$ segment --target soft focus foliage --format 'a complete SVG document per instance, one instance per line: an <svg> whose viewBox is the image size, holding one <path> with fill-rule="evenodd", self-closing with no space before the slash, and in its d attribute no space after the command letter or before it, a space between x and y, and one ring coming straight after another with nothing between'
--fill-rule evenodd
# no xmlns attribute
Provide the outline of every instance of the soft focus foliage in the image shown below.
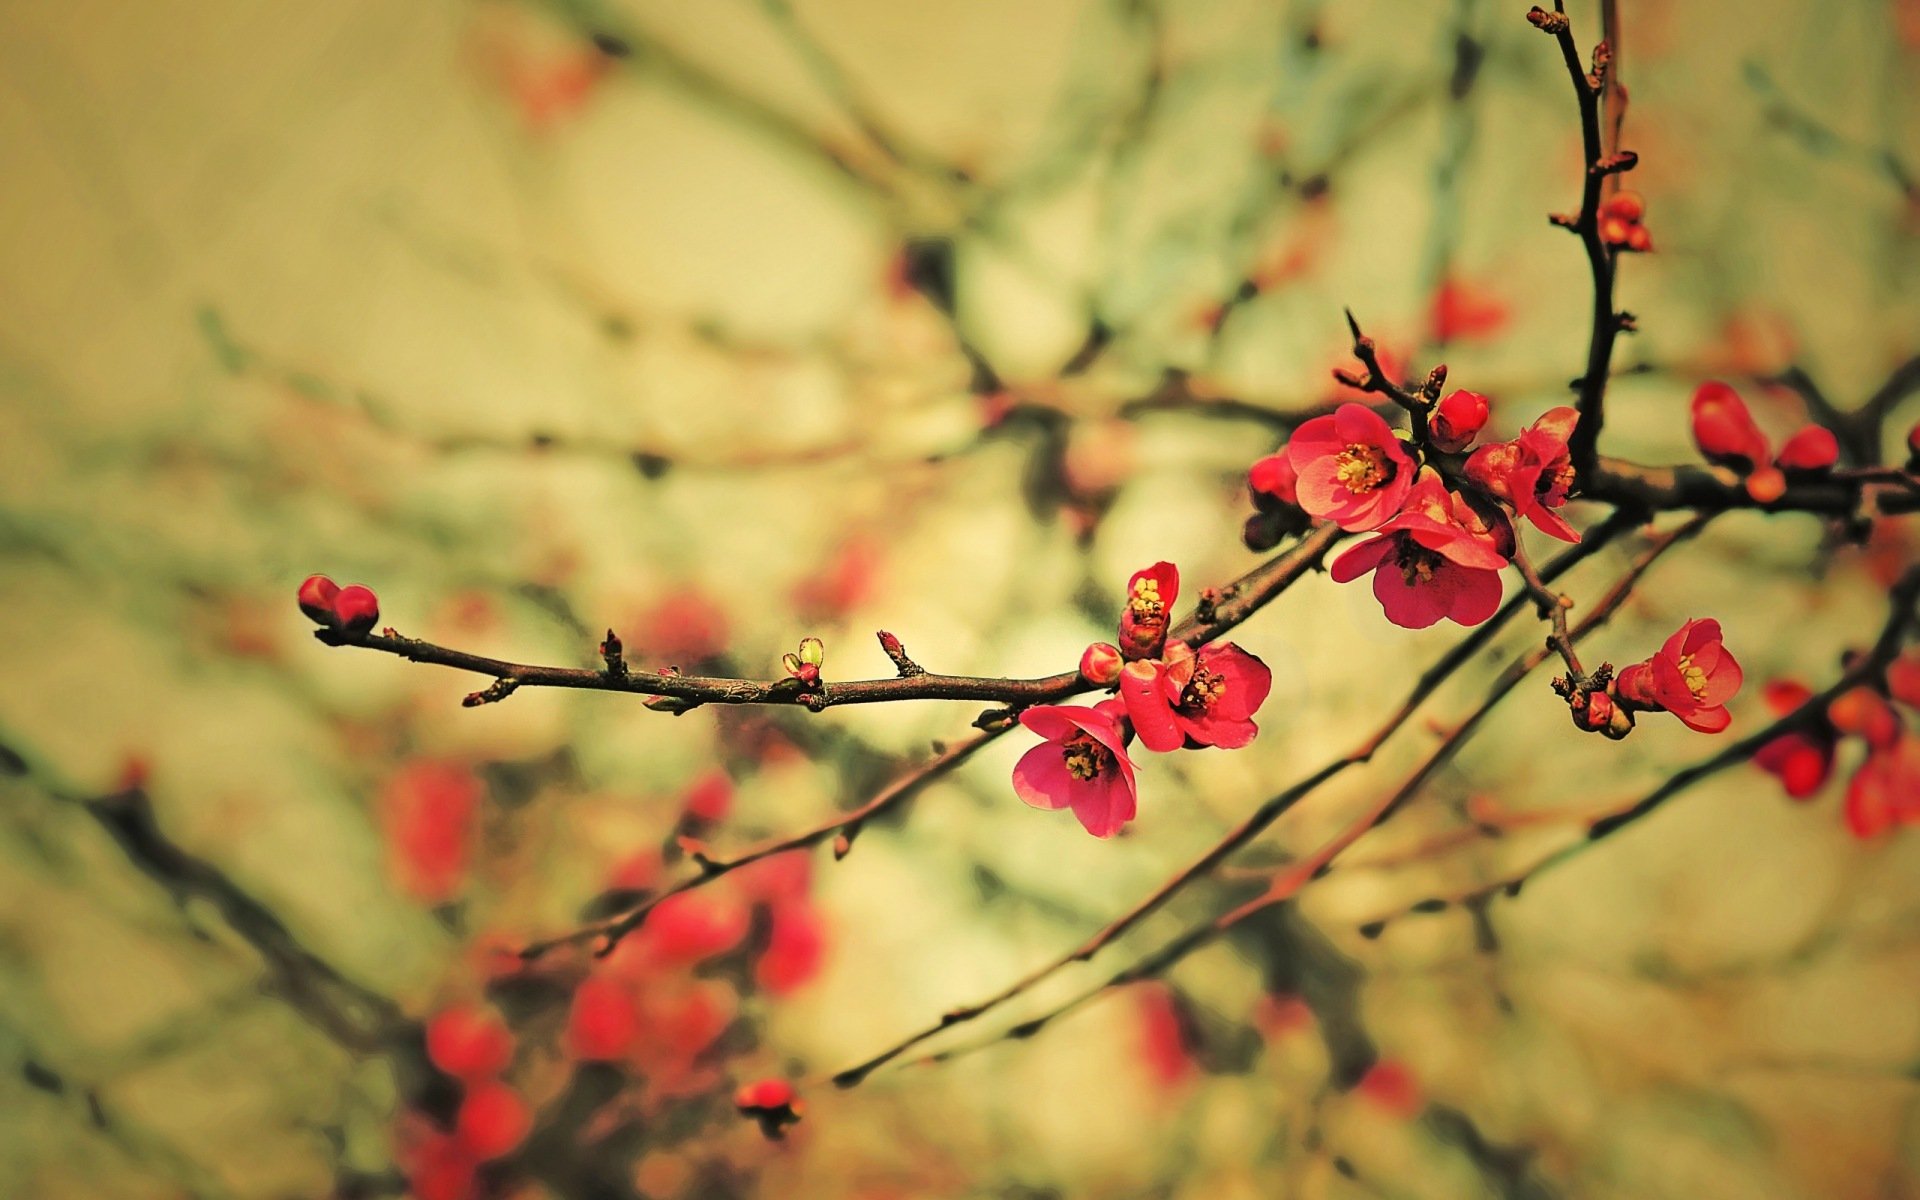
<svg viewBox="0 0 1920 1200"><path fill-rule="evenodd" d="M1343 304L1363 315L1387 366L1438 361L1493 406L1481 443L1547 429L1583 359L1590 295L1578 244L1545 220L1578 198L1579 131L1559 56L1506 0L972 0L552 0L88 2L0 10L0 1008L0 1195L41 1198L461 1195L539 1137L535 1118L614 1080L593 1131L631 1137L621 1179L535 1178L516 1195L778 1196L1831 1197L1920 1193L1920 831L1920 739L1865 712L1712 779L1510 899L1408 913L1507 876L1569 840L1570 819L1631 801L1707 751L1680 721L1645 719L1627 744L1582 734L1536 675L1402 815L1272 917L1043 1031L948 1063L794 1097L784 1081L840 1069L1073 945L1192 859L1251 808L1369 731L1446 642L1388 624L1370 590L1310 578L1233 635L1273 676L1247 747L1139 757L1138 814L1111 839L1028 809L1006 782L1032 738L1005 738L834 858L784 854L674 901L604 961L522 967L511 952L679 874L703 844L733 848L855 805L977 715L964 703L662 713L630 697L533 690L468 710L473 678L319 644L292 600L314 571L377 590L382 624L500 658L589 666L609 626L635 666L779 677L783 654L830 679L891 675L872 630L891 629L929 670L1025 676L1073 670L1089 643L1111 638L1140 563L1177 562L1186 600L1246 569L1247 467L1274 454L1287 413L1353 399ZM1710 376L1737 384L1753 434L1789 471L1824 457L1799 394L1769 380L1796 364L1847 410L1920 349L1920 11L1912 1L1623 4L1635 192L1614 197L1624 305L1640 324L1616 354L1607 450L1655 463L1695 461L1690 399ZM1910 529L1844 545L1811 518L1744 512L1661 564L1592 651L1688 689L1684 624L1709 615L1749 681L1825 680L1878 622ZM1112 953L1039 989L1036 1012L1250 894L1249 878L1320 845L1482 694L1469 677L1402 736ZM138 783L171 844L256 909L173 895L139 842L81 802ZM424 1025L418 1046L369 1048L307 1015L315 962L347 1007ZM1730 739L1769 719L1769 693L1751 684L1729 702ZM328 625L369 619L346 589L307 596ZM1623 567L1608 549L1564 584L1584 600ZM1521 620L1499 639L1501 661L1540 638ZM1528 513L1549 534L1582 504ZM1585 43L1600 5L1571 0Z"/></svg>

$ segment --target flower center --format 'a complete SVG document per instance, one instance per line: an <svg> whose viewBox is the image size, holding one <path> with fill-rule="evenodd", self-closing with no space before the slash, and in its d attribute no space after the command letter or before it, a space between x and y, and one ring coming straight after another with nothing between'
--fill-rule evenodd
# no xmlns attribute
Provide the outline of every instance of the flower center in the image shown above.
<svg viewBox="0 0 1920 1200"><path fill-rule="evenodd" d="M1087 781L1098 777L1113 765L1114 759L1112 752L1083 731L1075 734L1062 744L1062 754L1069 774L1076 780Z"/></svg>
<svg viewBox="0 0 1920 1200"><path fill-rule="evenodd" d="M1160 596L1158 582L1152 579L1142 579L1134 584L1129 601L1129 610L1136 623L1151 624L1164 620L1165 606Z"/></svg>
<svg viewBox="0 0 1920 1200"><path fill-rule="evenodd" d="M1391 470L1384 452L1377 447L1358 443L1350 444L1336 456L1335 478L1353 494L1362 494L1378 487L1391 477Z"/></svg>
<svg viewBox="0 0 1920 1200"><path fill-rule="evenodd" d="M1549 503L1554 500L1564 498L1571 489L1575 476L1570 460L1562 459L1544 469L1536 480L1535 491L1536 497Z"/></svg>
<svg viewBox="0 0 1920 1200"><path fill-rule="evenodd" d="M1680 674L1685 684L1696 700L1703 699L1708 683L1706 672L1694 664L1690 655L1683 655L1678 659L1677 666Z"/></svg>
<svg viewBox="0 0 1920 1200"><path fill-rule="evenodd" d="M1442 560L1442 555L1411 540L1403 537L1397 551L1397 562L1401 570L1405 584L1410 587L1431 582Z"/></svg>
<svg viewBox="0 0 1920 1200"><path fill-rule="evenodd" d="M1204 714L1226 694L1228 684L1225 675L1208 670L1205 666L1196 665L1189 681L1183 690L1178 705L1179 709L1184 712Z"/></svg>

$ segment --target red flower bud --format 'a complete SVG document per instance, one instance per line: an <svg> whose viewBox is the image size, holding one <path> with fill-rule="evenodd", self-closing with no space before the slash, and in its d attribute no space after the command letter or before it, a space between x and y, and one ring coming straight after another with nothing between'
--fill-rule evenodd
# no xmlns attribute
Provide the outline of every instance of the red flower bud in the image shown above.
<svg viewBox="0 0 1920 1200"><path fill-rule="evenodd" d="M376 594L366 586L356 584L340 589L333 602L334 628L348 638L360 638L370 632L379 619L379 608Z"/></svg>
<svg viewBox="0 0 1920 1200"><path fill-rule="evenodd" d="M1796 433L1785 443L1776 460L1776 465L1789 471L1822 471L1834 466L1838 458L1838 446L1836 437L1828 428L1810 424Z"/></svg>
<svg viewBox="0 0 1920 1200"><path fill-rule="evenodd" d="M1573 710L1573 716L1576 726L1587 731L1607 732L1610 728L1615 714L1615 707L1611 697L1603 691L1595 691L1587 696L1583 707L1577 705Z"/></svg>
<svg viewBox="0 0 1920 1200"><path fill-rule="evenodd" d="M1490 405L1486 396L1472 391L1456 390L1440 401L1435 410L1430 426L1432 444L1443 452L1456 453L1469 446L1488 420Z"/></svg>
<svg viewBox="0 0 1920 1200"><path fill-rule="evenodd" d="M477 1158L484 1161L500 1158L516 1149L531 1129L531 1116L525 1102L513 1088L499 1082L488 1082L470 1086L458 1112L456 1130L459 1141Z"/></svg>
<svg viewBox="0 0 1920 1200"><path fill-rule="evenodd" d="M1902 728L1900 718L1877 691L1864 686L1854 688L1836 698L1828 707L1828 716L1834 727L1843 733L1861 736L1875 749L1886 748L1898 740Z"/></svg>
<svg viewBox="0 0 1920 1200"><path fill-rule="evenodd" d="M333 608L334 602L341 589L329 578L323 575L309 576L300 586L297 595L299 607L315 624L328 625L333 624Z"/></svg>
<svg viewBox="0 0 1920 1200"><path fill-rule="evenodd" d="M1082 677L1089 682L1101 686L1109 686L1118 683L1125 660L1117 647L1109 643L1097 642L1087 646L1080 660L1079 671Z"/></svg>
<svg viewBox="0 0 1920 1200"><path fill-rule="evenodd" d="M1766 436L1759 430L1743 400L1729 385L1716 381L1708 381L1697 389L1691 402L1692 434L1696 445L1709 460L1747 473L1771 459Z"/></svg>
<svg viewBox="0 0 1920 1200"><path fill-rule="evenodd" d="M1643 219L1646 209L1643 197L1639 193L1629 190L1621 190L1603 203L1601 210L1603 214L1631 223L1637 223Z"/></svg>
<svg viewBox="0 0 1920 1200"><path fill-rule="evenodd" d="M1599 236L1606 245L1618 247L1626 245L1632 228L1632 224L1618 217L1602 216L1598 223Z"/></svg>
<svg viewBox="0 0 1920 1200"><path fill-rule="evenodd" d="M1890 665L1887 672L1889 691L1892 698L1909 707L1920 708L1920 649L1910 649Z"/></svg>
<svg viewBox="0 0 1920 1200"><path fill-rule="evenodd" d="M1284 449L1256 462L1249 470L1249 487L1256 505L1265 511L1276 505L1285 506L1297 506L1297 472Z"/></svg>
<svg viewBox="0 0 1920 1200"><path fill-rule="evenodd" d="M470 1006L457 1006L445 1010L433 1017L426 1026L425 1039L429 1059L440 1071L462 1080L484 1079L498 1074L510 1064L513 1054L513 1038L505 1025L495 1014Z"/></svg>
<svg viewBox="0 0 1920 1200"><path fill-rule="evenodd" d="M1637 253L1650 253L1654 248L1650 233L1645 226L1636 223L1629 227L1624 245L1626 250Z"/></svg>
<svg viewBox="0 0 1920 1200"><path fill-rule="evenodd" d="M639 1017L632 999L615 981L599 977L589 977L581 982L573 997L566 1034L567 1047L572 1056L579 1060L596 1061L615 1060L624 1056L633 1045L640 1032Z"/></svg>
<svg viewBox="0 0 1920 1200"><path fill-rule="evenodd" d="M1909 431L1906 441L1910 456L1909 463L1909 470L1920 471L1920 420Z"/></svg>

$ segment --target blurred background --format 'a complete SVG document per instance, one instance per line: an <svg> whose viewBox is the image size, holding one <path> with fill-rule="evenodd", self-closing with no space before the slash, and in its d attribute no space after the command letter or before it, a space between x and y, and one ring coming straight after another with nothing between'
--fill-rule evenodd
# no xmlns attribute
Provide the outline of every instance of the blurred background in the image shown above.
<svg viewBox="0 0 1920 1200"><path fill-rule="evenodd" d="M1578 118L1561 59L1512 0L977 0L967 5L846 0L5 3L0 19L0 1187L6 1197L717 1196L1889 1197L1920 1194L1920 847L1846 833L1841 778L1801 805L1750 765L1721 774L1508 901L1374 922L1509 875L1573 836L1565 818L1626 803L1720 743L1655 720L1619 746L1576 733L1539 673L1401 816L1278 914L1023 1041L805 1096L805 1121L775 1142L731 1111L738 1083L832 1073L1062 952L1137 900L1265 798L1365 736L1452 638L1391 627L1367 590L1309 578L1234 635L1276 672L1254 746L1144 761L1138 821L1111 843L1017 801L1007 775L1031 735L1007 736L835 860L821 851L719 885L606 965L508 955L681 871L677 835L726 848L823 820L967 732L980 706L927 702L830 710L649 711L635 697L534 691L466 710L483 679L316 643L292 596L310 572L370 585L401 632L512 660L588 666L610 626L634 663L769 678L803 635L825 639L829 680L890 674L872 631L891 629L930 670L1028 676L1066 670L1111 627L1128 573L1167 557L1194 591L1247 570L1245 472L1302 414L1339 399L1348 305L1402 368L1491 394L1503 437L1563 400L1584 359L1590 290L1578 244L1544 218L1578 204ZM1650 462L1690 461L1685 402L1704 377L1736 381L1776 439L1805 421L1807 388L1851 410L1920 350L1920 7L1912 1L1620 4L1627 125L1656 252L1625 262L1620 299L1641 324L1619 351L1606 450ZM1731 514L1656 568L1593 654L1632 662L1690 617L1717 617L1748 674L1731 737L1764 722L1763 680L1830 681L1843 650L1871 639L1908 540L1887 528L1862 549L1810 518ZM1258 888L1259 870L1313 847L1399 778L1538 631L1522 618L1385 753L1296 810L1226 872L1004 1015L1040 1012ZM474 1175L435 1131L460 1091L424 1066L417 1024L452 1010L511 1024L513 1061L499 1070L536 1132ZM1625 564L1609 549L1567 584L1584 606ZM1571 0L1577 40L1598 40L1598 3Z"/></svg>

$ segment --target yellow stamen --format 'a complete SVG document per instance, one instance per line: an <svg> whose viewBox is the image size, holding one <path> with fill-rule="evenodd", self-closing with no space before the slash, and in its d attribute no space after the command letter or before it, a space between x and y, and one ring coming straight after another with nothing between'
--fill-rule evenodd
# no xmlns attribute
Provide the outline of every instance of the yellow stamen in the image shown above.
<svg viewBox="0 0 1920 1200"><path fill-rule="evenodd" d="M1129 609L1136 622L1154 622L1164 618L1165 606L1160 596L1158 582L1147 577L1134 583L1129 603Z"/></svg>
<svg viewBox="0 0 1920 1200"><path fill-rule="evenodd" d="M1403 580L1409 587L1430 582L1441 560L1441 555L1408 539L1403 538L1397 554L1397 561L1403 575Z"/></svg>
<svg viewBox="0 0 1920 1200"><path fill-rule="evenodd" d="M1113 765L1114 759L1112 752L1084 732L1079 732L1066 740L1062 746L1063 757L1069 774L1076 780L1087 781L1098 777Z"/></svg>
<svg viewBox="0 0 1920 1200"><path fill-rule="evenodd" d="M1178 707L1184 712L1205 713L1227 693L1227 681L1224 676L1196 665L1192 675L1182 692Z"/></svg>
<svg viewBox="0 0 1920 1200"><path fill-rule="evenodd" d="M1375 447L1357 443L1350 444L1336 456L1336 479L1352 493L1361 494L1370 491L1386 482L1391 475L1384 452Z"/></svg>
<svg viewBox="0 0 1920 1200"><path fill-rule="evenodd" d="M1706 672L1694 664L1690 655L1682 655L1678 660L1677 666L1683 681L1695 699L1703 699L1707 687L1708 679Z"/></svg>

